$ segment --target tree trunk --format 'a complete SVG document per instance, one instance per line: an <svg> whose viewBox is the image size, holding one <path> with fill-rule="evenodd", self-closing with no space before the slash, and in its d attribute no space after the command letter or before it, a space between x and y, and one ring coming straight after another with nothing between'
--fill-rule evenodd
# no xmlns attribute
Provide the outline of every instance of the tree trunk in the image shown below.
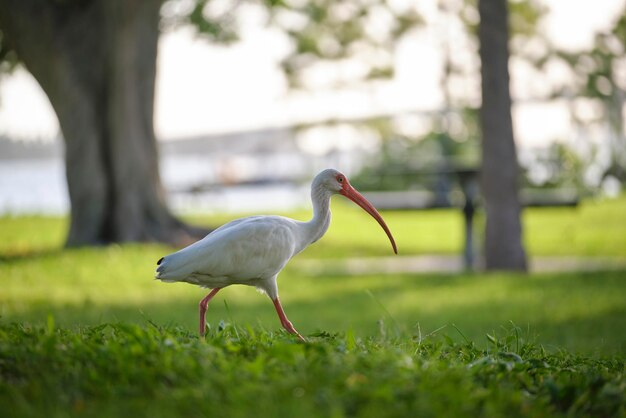
<svg viewBox="0 0 626 418"><path fill-rule="evenodd" d="M158 156L153 127L153 107L160 11L160 0L78 0L61 2L26 0L0 0L0 23L4 36L3 42L16 51L20 59L42 86L58 116L65 143L66 170L71 206L71 222L66 245L75 246L130 241L158 241L182 244L204 232L188 227L171 215L166 206L158 171Z"/></svg>
<svg viewBox="0 0 626 418"><path fill-rule="evenodd" d="M513 134L511 114L511 101L509 89L508 56L508 20L507 0L479 0L480 25L479 31L482 85L482 104L480 114L482 129L482 162L481 185L486 211L485 254L485 269L490 270L527 270L525 251L522 245L521 211L518 195L518 164Z"/></svg>

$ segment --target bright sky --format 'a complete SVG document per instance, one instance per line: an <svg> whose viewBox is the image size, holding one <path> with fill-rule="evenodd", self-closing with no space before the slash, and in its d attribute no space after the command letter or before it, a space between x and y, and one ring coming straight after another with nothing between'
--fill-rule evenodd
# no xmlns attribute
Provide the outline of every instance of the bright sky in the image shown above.
<svg viewBox="0 0 626 418"><path fill-rule="evenodd" d="M286 83L276 64L288 46L279 34L267 30L249 29L244 35L244 41L228 48L211 46L193 36L187 29L163 35L160 42L155 118L156 135L161 139L171 139L222 131L233 131L294 123L304 120L361 116L415 109L431 109L440 105L438 45L433 40L434 32L424 31L399 48L396 77L390 82L382 83L365 91L346 91L342 92L320 91L308 94L288 94ZM47 139L55 137L58 131L58 122L47 99L33 78L23 69L0 81L0 134L21 139ZM590 46L595 31L608 28L626 0L542 0L551 9L543 29L558 46L574 50ZM524 144L531 145L566 134L570 120L562 107L546 105L542 107L518 106L514 112L517 137ZM525 89L524 71L513 63L513 92ZM433 12L435 1L420 3L425 15Z"/></svg>

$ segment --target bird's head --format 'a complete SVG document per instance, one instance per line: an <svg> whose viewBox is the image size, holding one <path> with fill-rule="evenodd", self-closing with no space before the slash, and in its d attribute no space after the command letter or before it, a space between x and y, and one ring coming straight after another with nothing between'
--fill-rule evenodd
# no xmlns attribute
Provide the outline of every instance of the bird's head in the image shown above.
<svg viewBox="0 0 626 418"><path fill-rule="evenodd" d="M352 186L346 176L342 173L333 169L326 169L319 173L314 180L313 185L314 188L318 187L324 189L332 194L341 194L357 204L374 218L384 230L388 237L395 253L397 254L397 249L394 238L382 217L372 204Z"/></svg>
<svg viewBox="0 0 626 418"><path fill-rule="evenodd" d="M350 185L345 175L338 171L334 169L326 169L319 173L316 177L313 182L313 187L321 189L332 194L340 193L344 190Z"/></svg>

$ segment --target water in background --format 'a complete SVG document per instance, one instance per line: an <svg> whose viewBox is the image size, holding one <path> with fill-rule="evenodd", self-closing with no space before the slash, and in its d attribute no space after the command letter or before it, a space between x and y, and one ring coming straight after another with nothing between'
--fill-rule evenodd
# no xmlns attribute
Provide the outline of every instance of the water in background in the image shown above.
<svg viewBox="0 0 626 418"><path fill-rule="evenodd" d="M270 212L287 210L299 207L306 207L309 203L309 185L303 182L279 182L231 187L222 187L216 184L215 174L211 164L204 159L185 156L170 156L161 160L161 174L170 207L177 213L236 212L266 211ZM63 159L47 158L45 159L24 159L0 161L0 215L12 214L67 214L70 208ZM197 188L196 184L204 184L208 187Z"/></svg>
<svg viewBox="0 0 626 418"><path fill-rule="evenodd" d="M310 206L310 181L317 172L328 167L339 168L348 175L357 172L371 154L376 151L377 142L358 129L338 124L333 132L325 128L314 137L310 132L317 132L315 127L298 131L293 127L272 127L248 131L214 134L159 142L160 174L170 207L177 213L244 212L268 213ZM0 214L67 214L70 208L64 167L62 139L57 137L54 141L12 141L8 138L0 137Z"/></svg>
<svg viewBox="0 0 626 418"><path fill-rule="evenodd" d="M6 160L0 161L0 214L64 214L69 212L69 202L63 161L59 159L41 159L23 160Z"/></svg>

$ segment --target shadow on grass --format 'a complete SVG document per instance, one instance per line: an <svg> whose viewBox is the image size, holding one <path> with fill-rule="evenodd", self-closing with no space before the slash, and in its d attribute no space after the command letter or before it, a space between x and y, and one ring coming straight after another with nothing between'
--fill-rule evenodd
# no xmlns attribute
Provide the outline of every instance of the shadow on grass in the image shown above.
<svg viewBox="0 0 626 418"><path fill-rule="evenodd" d="M524 337L551 349L564 348L572 351L609 354L626 352L626 303L623 298L626 282L623 272L546 275L435 275L397 275L386 277L303 277L298 281L299 272L291 270L281 281L281 298L289 318L302 333L309 334L316 331L343 332L350 329L358 336L374 336L384 332L391 335L425 335L444 326L441 332L459 341L462 337L451 324L455 325L469 339L480 345L486 345L486 333L502 333L502 327L510 327L511 322L522 329ZM109 322L125 322L146 323L150 321L163 325L181 325L191 330L197 330L198 313L197 306L205 291L165 296L133 302L100 302L84 299L82 303L66 304L38 300L5 309L2 321L45 323L50 314L58 325L71 327ZM208 307L207 320L215 328L220 320L241 327L260 327L270 331L281 329L270 299L244 287L223 289ZM166 293L174 286L188 286L184 284L169 285L158 283Z"/></svg>
<svg viewBox="0 0 626 418"><path fill-rule="evenodd" d="M22 251L8 251L0 252L0 262L7 262L34 261L56 256L60 255L68 250L61 248L51 248L47 249L42 249Z"/></svg>

